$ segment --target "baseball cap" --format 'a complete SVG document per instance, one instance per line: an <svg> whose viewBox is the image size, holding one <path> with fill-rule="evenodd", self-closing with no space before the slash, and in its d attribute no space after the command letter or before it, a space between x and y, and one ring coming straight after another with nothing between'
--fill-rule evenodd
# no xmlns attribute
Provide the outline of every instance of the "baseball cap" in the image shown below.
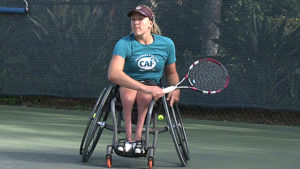
<svg viewBox="0 0 300 169"><path fill-rule="evenodd" d="M152 11L145 6L141 5L138 6L134 9L130 11L127 15L129 17L131 16L133 12L138 12L143 15L147 17L149 17L150 20L153 20L153 15Z"/></svg>

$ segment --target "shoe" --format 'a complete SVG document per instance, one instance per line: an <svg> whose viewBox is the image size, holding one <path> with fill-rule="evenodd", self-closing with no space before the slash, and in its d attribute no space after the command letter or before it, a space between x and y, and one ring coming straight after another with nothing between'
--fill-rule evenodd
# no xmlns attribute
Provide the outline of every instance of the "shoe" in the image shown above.
<svg viewBox="0 0 300 169"><path fill-rule="evenodd" d="M136 154L144 154L144 150L143 143L140 141L135 141L134 143L134 147L133 147L135 155Z"/></svg>
<svg viewBox="0 0 300 169"><path fill-rule="evenodd" d="M133 145L132 142L126 141L124 146L120 146L118 147L118 151L124 152L124 148L126 153L127 152L128 152L132 150L133 149Z"/></svg>
<svg viewBox="0 0 300 169"><path fill-rule="evenodd" d="M118 146L118 151L123 152L124 150L123 146Z"/></svg>

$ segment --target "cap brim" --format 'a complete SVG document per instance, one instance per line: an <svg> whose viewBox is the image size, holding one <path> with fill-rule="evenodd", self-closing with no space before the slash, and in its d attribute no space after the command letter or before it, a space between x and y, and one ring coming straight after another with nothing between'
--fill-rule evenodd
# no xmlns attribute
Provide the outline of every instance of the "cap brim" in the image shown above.
<svg viewBox="0 0 300 169"><path fill-rule="evenodd" d="M134 10L130 11L127 15L129 17L131 17L132 14L135 13L135 12L147 17L147 15L145 15L145 14L141 12L136 10Z"/></svg>

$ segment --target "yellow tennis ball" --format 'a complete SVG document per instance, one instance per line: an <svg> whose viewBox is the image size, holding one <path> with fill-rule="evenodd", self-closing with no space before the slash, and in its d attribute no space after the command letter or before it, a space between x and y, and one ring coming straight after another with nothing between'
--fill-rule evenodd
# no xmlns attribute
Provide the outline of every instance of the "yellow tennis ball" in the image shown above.
<svg viewBox="0 0 300 169"><path fill-rule="evenodd" d="M93 114L93 120L96 116L96 113Z"/></svg>
<svg viewBox="0 0 300 169"><path fill-rule="evenodd" d="M163 120L164 118L164 116L162 115L158 115L158 120Z"/></svg>

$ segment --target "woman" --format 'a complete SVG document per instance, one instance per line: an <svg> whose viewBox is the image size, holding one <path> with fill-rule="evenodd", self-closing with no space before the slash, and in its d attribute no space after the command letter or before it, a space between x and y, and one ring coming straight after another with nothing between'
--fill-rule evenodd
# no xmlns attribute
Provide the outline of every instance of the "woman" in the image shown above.
<svg viewBox="0 0 300 169"><path fill-rule="evenodd" d="M112 82L119 85L120 96L123 108L126 134L126 141L125 146L121 146L117 149L120 151L139 153L144 153L144 149L142 145L142 131L145 118L149 105L153 98L157 100L164 95L162 88L158 87L164 70L169 85L174 85L179 82L179 78L176 69L175 47L173 41L166 37L160 35L160 29L155 21L155 17L151 9L144 5L140 5L128 13L128 15L131 19L132 34L124 37L117 42L114 48L113 56L110 63L108 71L108 79ZM132 109L135 102L137 103L138 117L134 139L132 137L131 121ZM171 107L174 102L179 101L180 90L176 90L166 95Z"/></svg>

